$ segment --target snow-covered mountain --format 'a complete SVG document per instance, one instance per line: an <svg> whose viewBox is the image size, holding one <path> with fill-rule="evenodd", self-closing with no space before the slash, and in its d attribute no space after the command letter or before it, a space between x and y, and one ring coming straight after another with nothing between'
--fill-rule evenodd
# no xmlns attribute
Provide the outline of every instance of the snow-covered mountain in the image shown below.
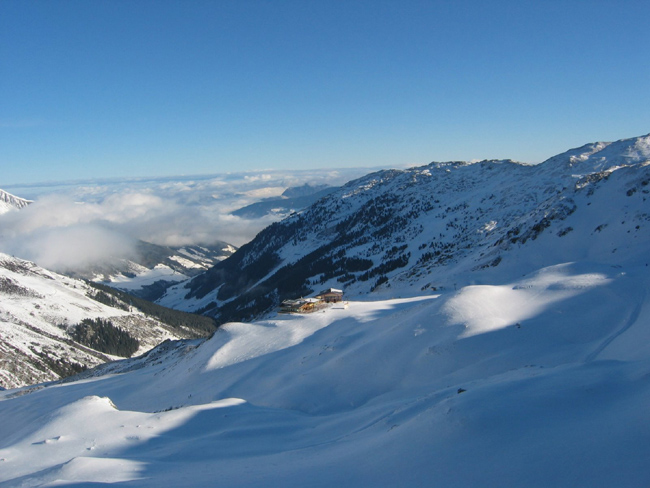
<svg viewBox="0 0 650 488"><path fill-rule="evenodd" d="M225 324L208 340L165 343L142 357L109 364L81 376L78 381L0 392L0 485L5 486L59 486L77 483L119 483L126 487L361 487L558 487L638 487L650 485L650 425L646 418L650 396L650 305L647 292L650 280L644 258L618 255L619 264L585 261L551 266L508 279L509 272L493 275L494 283L446 290L403 299L349 302L309 315L277 315L261 322Z"/></svg>
<svg viewBox="0 0 650 488"><path fill-rule="evenodd" d="M163 321L145 313L129 298L121 299L81 281L50 272L30 262L0 254L0 386L8 388L57 379L117 358L143 353L167 339L195 337L211 332L210 328L201 332L191 321L187 327L169 320Z"/></svg>
<svg viewBox="0 0 650 488"><path fill-rule="evenodd" d="M0 214L5 213L9 211L23 208L32 203L31 201L17 197L13 195L2 190L0 190Z"/></svg>
<svg viewBox="0 0 650 488"><path fill-rule="evenodd" d="M650 164L647 137L585 146L533 167L507 161L435 164L410 170L375 173L352 183L298 215L270 227L228 259L165 298L188 308L205 308L219 317L265 315L264 321L226 323L211 338L166 342L140 357L102 365L72 380L0 392L0 485L9 487L115 483L125 486L321 487L398 486L457 487L633 487L650 486L650 424L646 421L650 390L650 209ZM331 286L344 287L349 300L309 315L279 315L271 310L280 298Z"/></svg>
<svg viewBox="0 0 650 488"><path fill-rule="evenodd" d="M157 245L138 240L135 252L135 256L131 259L115 259L110 262L97 264L68 273L70 276L86 279L105 284L149 300L157 300L170 285L185 281L205 271L234 253L237 249L228 243L222 242L204 246L188 246L174 247Z"/></svg>
<svg viewBox="0 0 650 488"><path fill-rule="evenodd" d="M650 135L611 143L592 144L566 152L536 166L507 161L496 161L437 163L405 170L380 171L351 182L305 210L271 226L229 258L189 282L169 289L159 303L176 308L207 313L222 322L260 317L274 309L283 299L307 296L328 287L344 288L348 297L373 299L401 296L413 296L425 290L453 290L469 284L493 282L493 276L506 272L510 277L560 263L588 259L611 264L645 255L650 245L648 198L650 175Z"/></svg>

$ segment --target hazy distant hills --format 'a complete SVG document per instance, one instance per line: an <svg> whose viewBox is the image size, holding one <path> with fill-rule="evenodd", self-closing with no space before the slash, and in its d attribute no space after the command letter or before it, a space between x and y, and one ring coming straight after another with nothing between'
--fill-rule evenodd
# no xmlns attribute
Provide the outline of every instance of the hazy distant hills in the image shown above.
<svg viewBox="0 0 650 488"><path fill-rule="evenodd" d="M306 296L329 286L344 288L349 297L411 296L425 290L448 290L490 279L494 269L520 274L539 266L588 258L612 263L648 252L650 226L647 200L650 177L650 135L611 143L594 143L567 152L534 166L506 160L496 161L436 163L406 170L379 171L348 183L311 206L265 229L228 259L188 282L171 288L160 302L166 305L209 314L221 322L252 319L273 310L283 299Z"/></svg>
<svg viewBox="0 0 650 488"><path fill-rule="evenodd" d="M232 212L232 214L242 218L251 219L260 218L268 215L272 215L280 217L285 217L289 215L293 212L301 210L311 205L321 198L326 196L335 191L337 188L324 185L313 185L306 184L299 187L293 187L287 188L280 197L269 198L246 206Z"/></svg>
<svg viewBox="0 0 650 488"><path fill-rule="evenodd" d="M236 248L228 243L220 242L204 246L184 246L174 247L151 244L140 240L136 246L135 257L128 259L115 259L110 262L100 263L69 273L73 276L103 283L128 292L148 300L154 300L158 298L164 293L165 289L175 283L184 281L208 269L220 261L225 259L234 253Z"/></svg>

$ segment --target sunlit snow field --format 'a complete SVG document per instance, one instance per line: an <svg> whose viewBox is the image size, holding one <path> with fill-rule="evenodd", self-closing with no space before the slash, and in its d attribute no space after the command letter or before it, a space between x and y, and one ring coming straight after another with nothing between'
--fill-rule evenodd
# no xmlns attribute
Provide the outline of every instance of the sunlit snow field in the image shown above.
<svg viewBox="0 0 650 488"><path fill-rule="evenodd" d="M646 409L650 401L648 346L647 272L643 263L622 268L609 265L565 263L531 273L514 282L467 287L443 294L370 302L352 301L309 315L282 315L250 324L230 323L205 342L168 343L150 355L105 366L101 377L0 392L0 486L58 486L76 483L88 486L119 482L121 486L357 486L647 486L649 482L650 432Z"/></svg>

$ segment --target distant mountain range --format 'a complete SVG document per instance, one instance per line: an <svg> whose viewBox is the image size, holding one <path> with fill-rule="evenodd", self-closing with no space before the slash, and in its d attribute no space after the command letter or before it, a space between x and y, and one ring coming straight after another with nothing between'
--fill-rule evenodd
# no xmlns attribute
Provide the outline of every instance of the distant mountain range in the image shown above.
<svg viewBox="0 0 650 488"><path fill-rule="evenodd" d="M344 288L349 297L411 296L426 290L448 290L489 279L494 268L520 274L547 265L590 257L612 263L648 252L650 215L647 204L650 176L650 135L611 143L594 143L563 153L535 166L506 160L493 161L436 163L405 170L379 171L348 183L304 210L266 228L233 255L188 282L171 287L159 302L171 307L207 314L222 322L254 319L273 311L283 299L310 295L326 287Z"/></svg>
<svg viewBox="0 0 650 488"><path fill-rule="evenodd" d="M381 171L353 181L308 208L268 228L234 254L186 283L170 288L162 301L211 315L224 324L207 338L166 341L143 355L103 364L66 380L0 391L0 486L58 486L120 483L121 487L199 486L438 487L650 487L650 423L646 420L650 395L650 136L609 143L589 144L533 166L507 161L437 163L401 171ZM101 362L87 344L126 355L154 329L153 341L176 333L131 309L140 303L126 295L57 276L22 261L0 257L0 355L3 385L42 380L45 369L77 368L86 354ZM331 287L344 288L345 300L308 313L275 313L278 302Z"/></svg>
<svg viewBox="0 0 650 488"><path fill-rule="evenodd" d="M137 487L182 486L455 486L649 487L650 426L647 421L650 368L650 136L575 148L535 166L508 161L434 163L413 169L375 172L349 183L306 208L269 227L229 257L186 282L170 287L160 302L215 317L215 321L162 308L108 287L57 275L28 262L0 254L0 486L40 486L111 483ZM308 314L275 313L281 299L308 296L327 287L343 288L346 299ZM29 385L74 373L94 364L98 366L61 381ZM230 321L212 333L215 324Z"/></svg>
<svg viewBox="0 0 650 488"><path fill-rule="evenodd" d="M299 211L307 207L336 190L336 188L325 185L318 185L314 186L307 184L299 187L291 187L286 189L280 197L267 198L262 201L251 204L231 212L234 215L248 219L254 219L263 217L267 215L272 215L282 218L289 216L293 212Z"/></svg>
<svg viewBox="0 0 650 488"><path fill-rule="evenodd" d="M140 259L110 266L98 266L75 275L152 300L167 307L207 315L218 323L254 319L272 314L282 300L312 295L327 287L343 288L348 299L380 299L459 289L467 285L492 282L495 276L512 278L546 266L588 259L617 266L629 259L646 259L650 243L650 215L646 202L650 188L650 135L611 143L595 143L574 149L534 166L506 160L496 161L435 163L405 170L379 171L353 181L337 189L319 189L328 193L310 206L263 230L255 239L237 250L225 243L203 247L171 248L139 243ZM15 340L5 339L5 357L28 357L32 365L10 374L4 384L10 386L54 378L106 360L112 355L82 345L71 335L83 321L108 320L140 342L135 355L165 339L194 335L161 325L151 326L148 318L122 310L134 297L111 298L108 304L121 303L117 308L93 302L98 292L82 281L66 278L10 256L2 256L2 319L14 337L18 328L28 330ZM31 348L24 345L34 333L58 342L56 346ZM29 203L3 192L3 200L11 203L13 209ZM304 187L288 196L316 195L315 187ZM156 331L142 335L132 331L140 329ZM108 288L98 296L114 293ZM4 364L23 364L13 359Z"/></svg>

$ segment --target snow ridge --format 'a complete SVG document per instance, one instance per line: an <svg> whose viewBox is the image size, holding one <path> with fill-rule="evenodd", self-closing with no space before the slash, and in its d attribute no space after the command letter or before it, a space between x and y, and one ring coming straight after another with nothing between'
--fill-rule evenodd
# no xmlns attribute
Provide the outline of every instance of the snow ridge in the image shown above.
<svg viewBox="0 0 650 488"><path fill-rule="evenodd" d="M587 253L607 261L614 253L641 252L648 239L646 202L650 135L611 143L590 144L557 156L535 167L507 160L495 161L435 163L405 170L379 171L353 181L299 213L269 227L231 257L205 273L170 289L159 303L176 308L210 314L221 322L261 317L270 312L284 299L308 296L328 287L345 288L347 297L413 296L424 290L450 290L466 284L467 272L472 271L471 280L489 280L493 268L516 267L521 248L538 249L535 266L550 265L561 253L563 261L575 260ZM635 240L620 240L616 230L633 233ZM536 268L527 264L526 272Z"/></svg>

